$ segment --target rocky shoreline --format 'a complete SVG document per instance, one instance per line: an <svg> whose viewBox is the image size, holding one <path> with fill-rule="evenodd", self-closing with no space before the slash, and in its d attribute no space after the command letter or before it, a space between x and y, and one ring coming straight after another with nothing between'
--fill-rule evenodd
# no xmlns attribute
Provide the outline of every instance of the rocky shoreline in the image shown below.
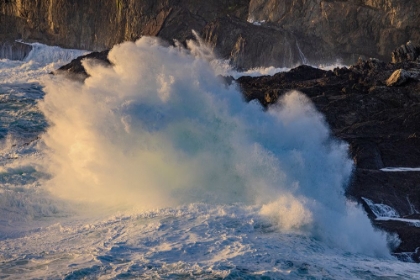
<svg viewBox="0 0 420 280"><path fill-rule="evenodd" d="M420 162L420 77L413 74L405 75L401 73L420 73L420 50L409 42L393 52L394 63L386 63L376 59L361 60L348 68L337 68L331 71L327 71L303 65L286 72L278 73L273 76L247 77L238 78L236 82L242 90L246 101L257 100L265 107L275 104L280 96L291 90L301 91L311 99L319 111L323 113L326 121L329 125L334 136L349 143L351 156L356 164L352 181L347 190L347 195L362 204L375 226L388 232L398 234L401 243L394 251L395 255L404 261L411 260L420 263L420 242L418 238L420 231L420 172L409 171L387 172L389 167L419 168ZM81 62L85 58L97 59L109 64L105 51L83 56L60 68L57 72L78 75L82 79L87 77ZM383 216L373 208L392 207L395 212L393 219ZM368 205L367 201L374 205ZM232 81L231 77L226 80Z"/></svg>
<svg viewBox="0 0 420 280"><path fill-rule="evenodd" d="M362 60L348 68L337 68L332 71L326 71L306 66L300 66L284 73L279 73L273 76L255 77L242 77L237 80L247 101L256 99L265 107L275 103L280 96L290 90L298 90L306 94L313 102L319 111L324 114L334 136L350 144L350 152L356 167L352 181L347 190L347 195L362 203L376 227L398 234L402 242L394 251L401 259L412 258L415 262L420 262L419 248L420 244L418 237L420 233L420 172L405 171L391 172L399 169L384 169L388 167L399 167L416 168L420 167L420 76L416 74L420 72L419 50L409 43L392 52L399 59L393 63L386 63L376 59ZM395 219L382 219L366 202L367 198L379 207L389 206L396 210Z"/></svg>

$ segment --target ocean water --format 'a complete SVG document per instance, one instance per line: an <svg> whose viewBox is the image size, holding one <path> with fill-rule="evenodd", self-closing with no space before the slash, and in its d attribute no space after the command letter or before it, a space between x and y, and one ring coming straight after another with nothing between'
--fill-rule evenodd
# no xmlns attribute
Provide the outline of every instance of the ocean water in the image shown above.
<svg viewBox="0 0 420 280"><path fill-rule="evenodd" d="M107 279L111 278L196 279L420 279L419 264L399 262L389 251L399 239L374 229L362 208L343 195L353 169L346 144L333 138L323 117L303 94L292 90L266 112L256 102L244 103L238 86L224 84L219 74L242 75L221 62L201 43L189 43L188 48L162 46L158 39L145 37L138 41L114 46L109 55L112 67L92 61L83 61L90 76L84 83L49 73L85 52L35 44L32 53L23 61L0 60L0 163L0 279ZM252 75L271 74L282 69L253 69Z"/></svg>

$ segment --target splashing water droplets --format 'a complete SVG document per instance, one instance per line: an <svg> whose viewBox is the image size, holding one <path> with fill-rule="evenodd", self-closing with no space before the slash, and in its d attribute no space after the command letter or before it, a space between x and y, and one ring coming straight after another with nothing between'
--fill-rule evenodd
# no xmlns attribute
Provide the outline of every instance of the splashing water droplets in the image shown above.
<svg viewBox="0 0 420 280"><path fill-rule="evenodd" d="M114 47L109 54L111 68L88 60L83 63L90 76L83 84L58 77L46 77L43 82L47 94L39 106L51 124L43 139L49 151L49 158L45 165L52 178L46 185L50 192L68 200L100 203L114 205L132 205L145 209L151 209L200 202L220 204L237 203L260 205L262 214L283 230L310 234L335 246L343 246L346 250L388 257L385 235L374 231L363 211L357 206L349 206L343 194L352 171L352 163L347 154L347 145L331 139L326 123L307 97L297 91L287 94L265 113L257 103L246 104L235 85L227 87L219 79L208 61L211 53L208 49L200 50L200 45L188 45L193 49L188 51L175 47L162 46L159 39L144 37L135 43L129 42ZM359 240L362 235L368 241L362 244Z"/></svg>

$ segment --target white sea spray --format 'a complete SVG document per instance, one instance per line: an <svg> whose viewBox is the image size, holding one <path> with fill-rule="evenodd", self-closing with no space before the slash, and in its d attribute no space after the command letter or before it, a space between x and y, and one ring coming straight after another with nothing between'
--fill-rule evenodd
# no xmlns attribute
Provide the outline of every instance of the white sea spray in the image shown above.
<svg viewBox="0 0 420 280"><path fill-rule="evenodd" d="M43 81L47 95L39 105L51 125L42 139L48 148L48 160L43 165L53 178L44 184L51 193L61 198L79 202L132 206L146 210L200 202L215 204L242 203L246 205L260 205L262 215L278 226L280 231L295 232L314 237L332 246L337 246L351 252L385 257L389 255L385 234L374 230L360 206L347 202L344 192L352 171L352 162L348 157L347 145L332 138L323 117L318 113L308 98L295 90L287 94L266 112L255 102L245 104L237 87L224 85L208 62L212 55L207 49L201 50L197 46L190 51L162 45L158 39L144 37L135 43L129 42L114 47L109 54L110 67L87 60L82 62L90 76L83 84L60 77L47 77Z"/></svg>
<svg viewBox="0 0 420 280"><path fill-rule="evenodd" d="M263 113L256 103L246 105L235 87L221 86L216 76L232 68L228 65L217 65L220 61L199 43L196 52L181 48L159 49L160 43L152 40L148 50L153 54L158 49L175 55L170 59L156 60L157 54L145 56L144 67L155 68L148 58L165 65L165 71L158 67L154 88L144 86L147 79L136 77L133 66L126 80L140 92L124 95L126 88L121 78L111 71L109 76L97 77L108 71L90 61L88 67L98 83L86 91L86 85L64 81L64 76L54 77L47 74L78 55L77 51L39 45L27 61L0 60L0 74L4 82L0 86L1 109L0 146L0 278L26 279L139 278L251 279L266 277L274 279L363 279L377 278L417 279L420 272L417 264L399 262L384 253L382 234L374 232L365 214L356 203L346 200L343 193L352 163L347 158L347 145L332 139L323 119L305 96L296 92L289 93L276 106ZM102 159L112 159L108 170L130 168L126 172L104 175L95 165L77 169L76 177L96 177L98 181L118 175L131 176L125 179L113 179L121 190L87 185L86 193L62 199L44 183L54 174L49 171L83 166L86 154L99 155L94 147L108 147L110 154ZM56 120L68 119L70 140L77 131L72 114L81 116L81 128L89 132L83 136L86 153L74 146L70 155L60 151L55 157L53 149L41 134L48 128L48 134L52 131L36 104L44 95L40 77L45 75L50 89L46 95L63 96L69 110L49 112L59 116ZM158 200L150 196L148 205L140 205L142 190L136 190L138 166L130 167L122 161L140 155L144 149L149 151L151 167L149 177L153 183L162 173L170 183L155 190ZM60 153L76 162L63 161L55 168L42 168L59 161ZM202 182L173 189L183 179L176 176L181 169L185 182ZM87 97L96 89L103 90L110 85L108 94ZM90 145L91 135L100 138L102 146ZM177 89L192 90L189 82L193 82L195 94L179 93ZM399 257L411 261L411 253L400 253ZM153 154L160 153L167 157L153 161ZM164 148L153 142L160 134ZM145 87L155 92L138 96ZM69 151L66 142L61 140L63 151ZM205 78L200 78L200 73L211 73ZM109 199L100 192L110 191ZM122 61L120 68L128 67L128 63ZM76 91L68 91L69 82ZM194 161L184 170L182 165ZM192 78L185 81L182 73ZM57 109L66 109L62 103ZM167 168L154 169L165 164ZM127 163L137 163L132 158ZM394 218L404 223L404 218ZM134 52L140 51L135 44Z"/></svg>

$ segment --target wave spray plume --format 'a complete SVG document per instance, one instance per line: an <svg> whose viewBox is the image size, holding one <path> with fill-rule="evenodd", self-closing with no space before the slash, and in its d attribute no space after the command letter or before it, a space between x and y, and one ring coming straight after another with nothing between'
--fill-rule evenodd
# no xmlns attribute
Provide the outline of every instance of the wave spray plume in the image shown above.
<svg viewBox="0 0 420 280"><path fill-rule="evenodd" d="M207 61L178 47L164 47L157 38L144 37L134 43L128 42L114 47L108 55L113 66L106 66L89 60L82 62L90 76L84 84L59 77L47 77L44 81L46 97L39 105L51 125L42 139L48 148L48 161L45 165L52 178L46 184L46 188L55 195L72 201L95 202L112 205L132 205L145 209L178 206L186 203L203 202L212 204L237 203L260 205L262 215L266 216L283 231L307 234L349 251L382 256L389 256L385 234L374 230L364 212L356 205L346 201L344 190L352 171L352 163L348 156L347 145L332 138L323 117L317 112L308 98L297 92L290 92L265 113L257 102L246 104L235 85L227 86L220 81Z"/></svg>

